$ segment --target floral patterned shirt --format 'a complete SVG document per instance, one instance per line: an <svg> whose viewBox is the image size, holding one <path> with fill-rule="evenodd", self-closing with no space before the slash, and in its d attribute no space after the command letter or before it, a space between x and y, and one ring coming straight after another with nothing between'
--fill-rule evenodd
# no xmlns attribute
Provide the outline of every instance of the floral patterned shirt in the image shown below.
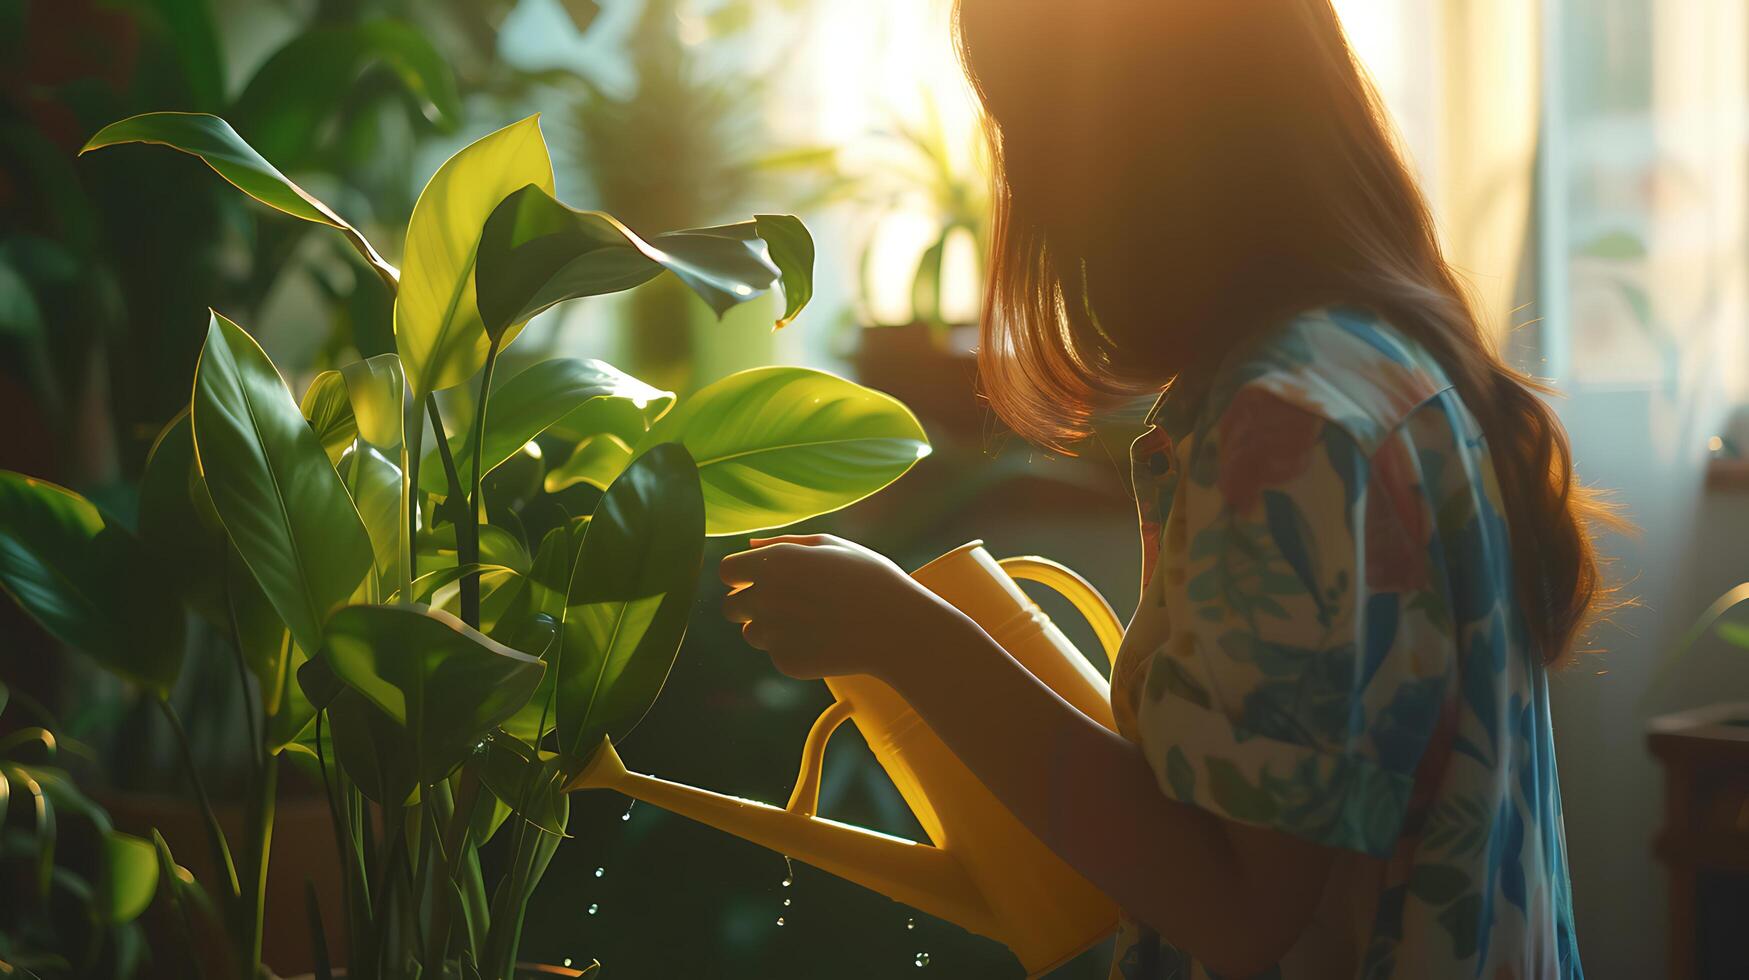
<svg viewBox="0 0 1749 980"><path fill-rule="evenodd" d="M1434 359L1367 310L1340 308L1303 314L1231 356L1198 393L1168 392L1131 451L1144 539L1144 590L1113 674L1113 702L1123 734L1140 744L1167 796L1237 822L1266 827L1335 849L1340 853L1312 923L1284 960L1263 976L1280 978L1580 980L1544 666L1518 611L1500 490L1482 433ZM1211 977L1215 974L1128 921L1119 934L1112 976L1126 980Z"/></svg>

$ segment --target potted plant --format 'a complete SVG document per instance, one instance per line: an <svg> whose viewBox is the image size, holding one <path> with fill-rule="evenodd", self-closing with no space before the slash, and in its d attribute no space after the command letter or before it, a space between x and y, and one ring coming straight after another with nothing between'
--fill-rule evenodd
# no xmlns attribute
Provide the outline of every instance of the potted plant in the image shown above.
<svg viewBox="0 0 1749 980"><path fill-rule="evenodd" d="M780 328L804 309L812 290L813 242L799 220L781 215L642 238L606 213L574 211L554 198L551 163L535 116L490 134L456 153L428 182L413 212L398 269L355 228L283 176L215 115L155 112L106 126L86 149L146 141L194 154L259 203L340 233L394 293L394 350L318 375L300 402L244 328L212 312L188 407L160 433L147 466L137 533L72 491L16 473L0 473L0 584L49 632L150 692L180 733L165 694L181 669L185 607L225 629L252 712L246 734L256 764L244 833L228 837L199 789L219 880L203 883L231 945L229 974L258 975L280 760L310 766L327 794L345 886L339 908L308 903L318 976L331 975L342 958L349 977L503 978L514 974L524 908L568 826L564 787L602 737L623 738L657 697L681 643L706 538L769 529L846 506L888 485L929 451L921 427L898 401L823 372L777 366L738 373L706 387L684 403L600 361L553 358L498 382L498 358L530 318L558 303L672 277L721 312L774 288L784 296ZM475 389L472 417L452 430L436 395L463 386ZM488 876L480 849L503 834L504 872ZM345 957L331 956L322 919L343 924ZM198 933L199 903L179 903L190 936Z"/></svg>

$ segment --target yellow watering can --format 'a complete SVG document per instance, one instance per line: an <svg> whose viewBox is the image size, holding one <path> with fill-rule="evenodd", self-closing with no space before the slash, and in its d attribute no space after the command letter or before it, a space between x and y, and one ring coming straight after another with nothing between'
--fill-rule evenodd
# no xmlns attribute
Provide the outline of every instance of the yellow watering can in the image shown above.
<svg viewBox="0 0 1749 980"><path fill-rule="evenodd" d="M875 890L893 899L1008 945L1032 977L1041 976L1111 934L1119 918L1116 904L1056 856L992 795L893 689L870 676L846 676L825 681L837 700L815 721L806 740L793 794L784 809L629 772L607 740L566 790L607 788L718 828ZM1064 595L1091 624L1108 659L1115 657L1124 629L1109 605L1085 580L1061 565L1037 557L996 560L975 541L920 568L913 577L972 618L1024 666L1082 712L1115 730L1107 683L1017 585L1016 579L1044 584ZM931 846L836 822L816 814L826 743L846 719L853 720L929 838Z"/></svg>

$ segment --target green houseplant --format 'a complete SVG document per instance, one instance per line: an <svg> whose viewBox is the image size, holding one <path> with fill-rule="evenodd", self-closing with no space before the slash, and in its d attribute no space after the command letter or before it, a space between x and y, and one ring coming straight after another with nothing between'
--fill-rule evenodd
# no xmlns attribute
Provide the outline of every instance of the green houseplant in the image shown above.
<svg viewBox="0 0 1749 980"><path fill-rule="evenodd" d="M532 316L558 303L673 277L721 312L776 287L785 298L779 327L800 313L812 293L813 242L799 220L781 215L642 238L606 213L574 211L555 199L548 150L533 116L461 149L431 177L413 212L399 269L350 224L288 180L214 115L156 112L106 126L86 148L157 142L196 156L259 203L341 233L394 293L395 350L318 375L300 403L257 343L240 326L213 312L188 407L162 430L149 458L136 530L68 490L18 474L0 473L0 584L49 632L152 693L180 733L165 695L180 670L185 607L228 630L252 713L248 724L255 765L243 839L227 840L203 795L218 881L208 883L239 977L260 973L263 899L281 758L311 763L329 798L345 885L341 909L310 908L319 975L330 973L321 917L343 921L349 977L507 977L514 972L524 906L567 829L565 786L603 736L623 738L659 694L683 636L707 538L772 528L843 507L888 485L929 451L922 429L898 401L822 372L782 367L741 372L707 387L684 403L599 361L548 359L498 383L498 358ZM476 389L473 417L451 432L436 393L466 385ZM488 881L479 850L502 833L506 869Z"/></svg>
<svg viewBox="0 0 1749 980"><path fill-rule="evenodd" d="M0 682L0 716L16 703L43 724L21 726L0 737L0 887L15 908L0 931L0 975L104 977L130 977L141 956L143 945L138 919L157 890L160 865L155 843L114 830L105 811L80 791L66 770L57 765L60 746L46 711L23 696L14 700L8 687Z"/></svg>

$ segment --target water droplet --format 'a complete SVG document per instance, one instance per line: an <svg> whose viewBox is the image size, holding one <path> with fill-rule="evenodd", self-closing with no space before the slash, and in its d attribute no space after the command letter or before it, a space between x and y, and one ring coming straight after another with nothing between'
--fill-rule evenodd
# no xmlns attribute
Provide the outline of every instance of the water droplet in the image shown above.
<svg viewBox="0 0 1749 980"><path fill-rule="evenodd" d="M776 925L780 927L785 925L785 921L784 917L780 916L776 919Z"/></svg>
<svg viewBox="0 0 1749 980"><path fill-rule="evenodd" d="M907 930L914 930L916 924L914 918L908 918L906 925Z"/></svg>
<svg viewBox="0 0 1749 980"><path fill-rule="evenodd" d="M784 858L786 865L786 876L782 882L782 887L790 887L793 883L793 865L789 856L785 855Z"/></svg>
<svg viewBox="0 0 1749 980"><path fill-rule="evenodd" d="M793 883L793 878L787 876L781 883L783 887L790 887Z"/></svg>
<svg viewBox="0 0 1749 980"><path fill-rule="evenodd" d="M924 967L928 965L930 961L930 954L926 952L920 952L916 954L914 962L917 967Z"/></svg>
<svg viewBox="0 0 1749 980"><path fill-rule="evenodd" d="M597 867L594 872L594 876L598 878L603 877L604 873L604 867Z"/></svg>
<svg viewBox="0 0 1749 980"><path fill-rule="evenodd" d="M620 818L622 822L630 821L632 810L634 804L628 804L628 808L622 815Z"/></svg>
<svg viewBox="0 0 1749 980"><path fill-rule="evenodd" d="M598 904L591 904L588 909L588 914L593 915L597 914L599 908Z"/></svg>
<svg viewBox="0 0 1749 980"><path fill-rule="evenodd" d="M571 957L565 957L562 962L563 967L571 967L573 961Z"/></svg>
<svg viewBox="0 0 1749 980"><path fill-rule="evenodd" d="M787 907L792 905L792 900L786 897L783 901L783 905Z"/></svg>

